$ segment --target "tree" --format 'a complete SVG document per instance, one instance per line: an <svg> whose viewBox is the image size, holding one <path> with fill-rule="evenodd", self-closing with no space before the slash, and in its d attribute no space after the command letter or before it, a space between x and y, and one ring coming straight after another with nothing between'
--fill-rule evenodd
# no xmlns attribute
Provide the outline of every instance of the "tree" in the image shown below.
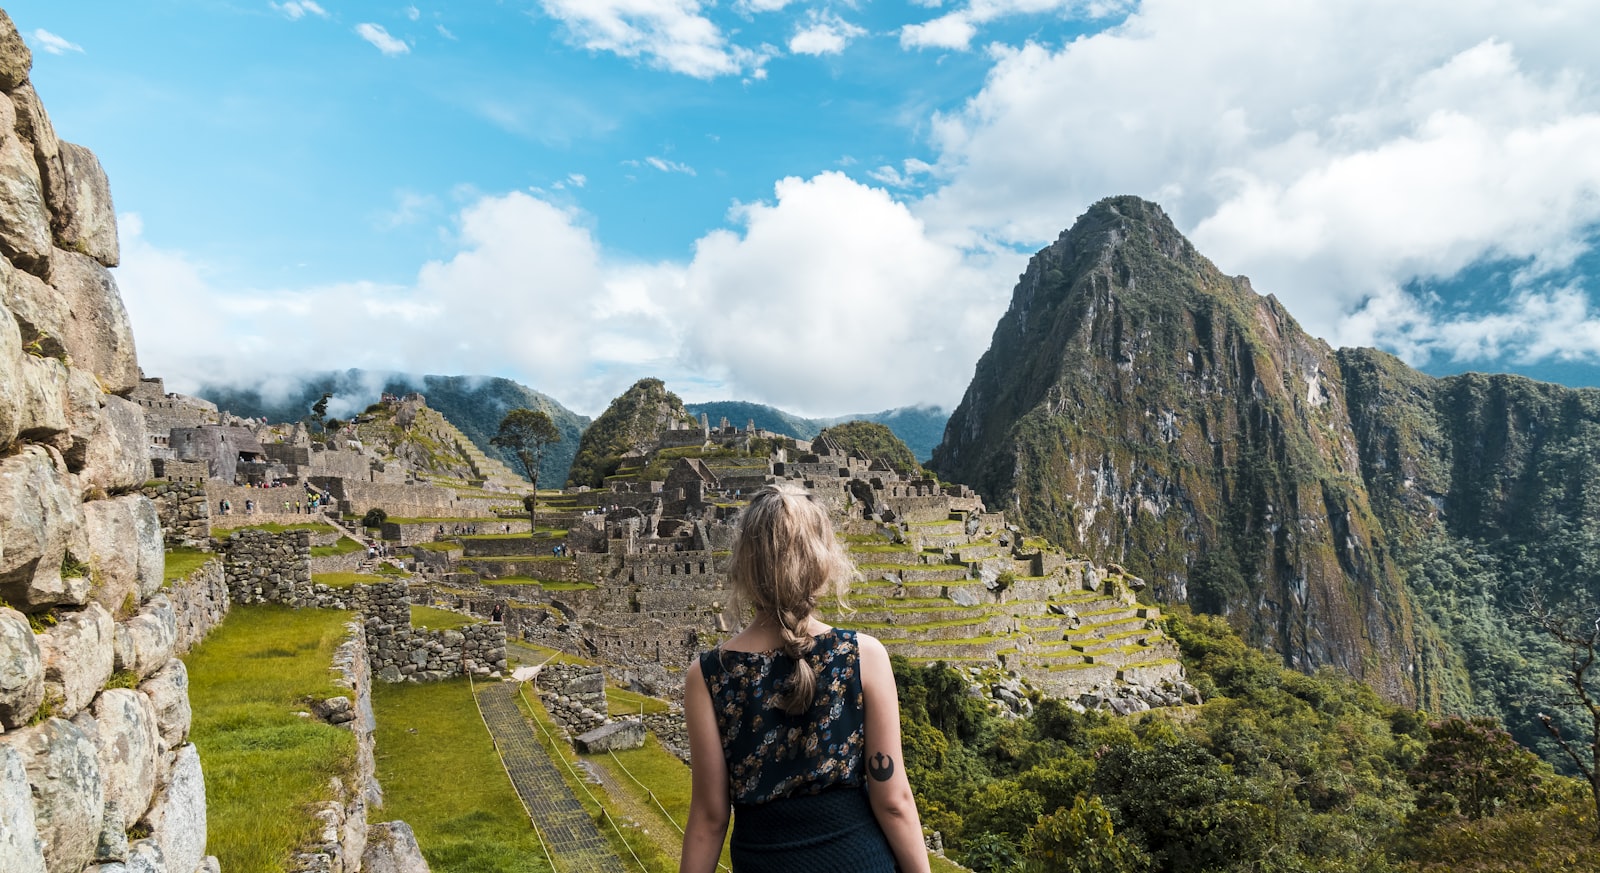
<svg viewBox="0 0 1600 873"><path fill-rule="evenodd" d="M1565 652L1566 660L1558 675L1567 692L1561 703L1587 716L1587 725L1570 736L1563 734L1559 713L1555 716L1542 712L1538 716L1540 723L1582 775L1588 784L1596 812L1597 835L1600 835L1600 664L1600 608L1587 597L1576 598L1576 602L1561 611L1548 605L1535 593L1526 609L1534 624L1555 640Z"/></svg>
<svg viewBox="0 0 1600 873"><path fill-rule="evenodd" d="M497 433L491 440L491 444L510 450L517 459L525 476L531 481L536 499L541 465L546 448L561 441L561 433L546 411L516 408L509 411L502 420ZM530 527L536 527L534 516L535 505L533 500L524 500L530 514Z"/></svg>
<svg viewBox="0 0 1600 873"><path fill-rule="evenodd" d="M1520 746L1491 718L1452 716L1429 726L1431 738L1423 757L1408 776L1418 790L1418 809L1441 813L1457 813L1474 821L1494 814L1502 808L1527 804L1538 797L1545 767L1535 755Z"/></svg>
<svg viewBox="0 0 1600 873"><path fill-rule="evenodd" d="M1087 799L1079 795L1071 806L1039 818L1029 831L1025 844L1025 870L1055 873L1137 873L1148 867L1148 860L1140 850L1124 837L1114 832L1112 816L1097 796Z"/></svg>

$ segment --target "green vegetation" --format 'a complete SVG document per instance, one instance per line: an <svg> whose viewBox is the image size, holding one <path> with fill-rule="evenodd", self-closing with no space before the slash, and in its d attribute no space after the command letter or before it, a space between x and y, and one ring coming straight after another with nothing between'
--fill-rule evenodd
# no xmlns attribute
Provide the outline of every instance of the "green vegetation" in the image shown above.
<svg viewBox="0 0 1600 873"><path fill-rule="evenodd" d="M605 692L610 713L615 716L644 714L656 714L668 712L669 707L666 701L614 686L607 686Z"/></svg>
<svg viewBox="0 0 1600 873"><path fill-rule="evenodd" d="M366 512L362 519L362 526L369 529L376 528L381 528L388 518L387 512L381 508L377 507L373 507Z"/></svg>
<svg viewBox="0 0 1600 873"><path fill-rule="evenodd" d="M429 551L441 552L460 551L464 548L460 543L453 541L433 541L429 542L419 543L413 547Z"/></svg>
<svg viewBox="0 0 1600 873"><path fill-rule="evenodd" d="M968 696L966 678L938 662L920 665L893 658L901 696L906 763L926 826L941 831L953 857L979 873L1070 870L1152 873L1220 871L1387 873L1588 869L1600 855L1585 787L1559 776L1488 721L1445 720L1429 724L1424 714L1383 703L1369 687L1327 672L1312 677L1283 668L1274 656L1251 649L1218 618L1170 615L1167 628L1183 650L1189 674L1208 702L1181 711L1159 710L1127 718L1075 712L1061 701L1041 699L1028 719L1001 720L984 701Z"/></svg>
<svg viewBox="0 0 1600 873"><path fill-rule="evenodd" d="M509 410L501 420L495 435L490 441L491 445L504 449L514 457L524 476L531 481L530 497L524 500L525 507L532 513L536 507L536 496L543 459L548 450L561 441L562 434L546 410L517 407Z"/></svg>
<svg viewBox="0 0 1600 873"><path fill-rule="evenodd" d="M621 464L621 456L632 449L653 447L658 433L675 422L698 424L685 410L680 399L666 389L662 380L649 378L640 380L612 402L607 409L582 435L566 481L568 485L603 486L606 478L616 473Z"/></svg>
<svg viewBox="0 0 1600 873"><path fill-rule="evenodd" d="M408 821L434 873L542 873L549 870L540 842L501 764L480 717L467 680L457 679L434 683L376 684L372 694L377 723L377 774L384 791L383 817Z"/></svg>
<svg viewBox="0 0 1600 873"><path fill-rule="evenodd" d="M328 546L311 546L309 555L314 558L340 556L362 551L364 547L357 541L347 536L343 536L335 543Z"/></svg>
<svg viewBox="0 0 1600 873"><path fill-rule="evenodd" d="M190 549L172 549L165 552L164 583L169 585L174 582L186 578L210 560L220 560L219 556L213 553Z"/></svg>
<svg viewBox="0 0 1600 873"><path fill-rule="evenodd" d="M551 580L543 580L527 576L519 576L515 575L491 579L487 578L480 579L483 584L492 586L499 585L537 585L549 591L576 591L593 590L597 587L594 583Z"/></svg>
<svg viewBox="0 0 1600 873"><path fill-rule="evenodd" d="M305 709L304 701L348 693L331 683L329 667L351 613L328 610L297 610L273 606L235 606L225 621L187 659L194 719L191 737L204 761L208 807L207 851L218 856L226 870L252 873L284 870L292 850L313 840L320 827L306 809L308 804L328 798L328 782L334 775L344 775L354 764L354 739L350 732L295 713Z"/></svg>
<svg viewBox="0 0 1600 873"><path fill-rule="evenodd" d="M269 523L249 524L227 530L231 532L243 530L258 530L273 533L279 533L302 530L325 533L331 533L336 530L326 523L314 522L304 522L287 524L268 522Z"/></svg>
<svg viewBox="0 0 1600 873"><path fill-rule="evenodd" d="M482 620L456 612L417 604L413 604L410 608L412 627L425 627L435 630L457 630L472 624L480 623Z"/></svg>
<svg viewBox="0 0 1600 873"><path fill-rule="evenodd" d="M312 574L312 582L332 588L344 589L349 588L357 584L374 584L389 581L380 576L372 574L352 572L339 572L337 573L320 573Z"/></svg>
<svg viewBox="0 0 1600 873"><path fill-rule="evenodd" d="M830 438L847 451L857 450L869 457L886 461L898 472L904 475L917 475L920 471L920 466L910 448L885 425L873 421L857 420L828 427L819 434L817 439Z"/></svg>

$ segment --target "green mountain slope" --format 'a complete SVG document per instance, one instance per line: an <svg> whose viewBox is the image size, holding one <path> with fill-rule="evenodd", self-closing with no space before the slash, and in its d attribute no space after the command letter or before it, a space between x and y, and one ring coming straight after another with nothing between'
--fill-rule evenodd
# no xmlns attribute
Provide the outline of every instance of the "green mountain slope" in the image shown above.
<svg viewBox="0 0 1600 873"><path fill-rule="evenodd" d="M647 378L640 380L616 398L583 434L567 480L569 485L604 486L606 477L616 473L623 456L632 453L641 454L655 447L658 434L676 423L695 425L698 420L687 412L678 396L667 390L660 379Z"/></svg>
<svg viewBox="0 0 1600 873"><path fill-rule="evenodd" d="M348 417L377 401L382 393L403 394L415 391L425 395L429 406L441 413L486 454L517 470L515 457L490 443L506 411L519 407L547 410L561 431L563 440L548 451L541 469L541 481L564 482L581 436L589 421L548 396L504 378L379 373L354 369L313 375L282 397L265 398L259 389L224 386L203 386L196 395L217 404L220 408L243 417L264 417L270 421L296 421L308 414L310 407L324 393L333 393L328 413L335 417Z"/></svg>
<svg viewBox="0 0 1600 873"><path fill-rule="evenodd" d="M912 452L918 460L926 460L941 440L948 415L943 409L931 406L908 406L878 412L817 419L801 417L767 405L741 401L719 401L687 404L686 408L692 416L706 415L713 426L726 417L732 425L742 427L751 420L759 428L807 440L814 438L822 429L856 420L876 422L887 426Z"/></svg>

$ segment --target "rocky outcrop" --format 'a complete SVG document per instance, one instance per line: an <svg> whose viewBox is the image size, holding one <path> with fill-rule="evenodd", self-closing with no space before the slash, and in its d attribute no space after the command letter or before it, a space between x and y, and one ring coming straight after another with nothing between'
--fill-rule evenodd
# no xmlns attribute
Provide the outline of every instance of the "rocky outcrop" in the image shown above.
<svg viewBox="0 0 1600 873"><path fill-rule="evenodd" d="M205 793L198 751L186 742L190 718L185 666L173 657L180 640L179 611L161 590L164 580L164 538L155 504L138 490L148 477L143 409L125 397L140 379L129 319L109 270L119 259L114 209L105 172L90 150L61 140L28 76L32 56L9 18L0 11L0 601L0 873L77 873L82 870L190 873L217 868L205 855ZM182 590L188 642L215 623L196 602L209 599Z"/></svg>
<svg viewBox="0 0 1600 873"><path fill-rule="evenodd" d="M566 484L598 487L604 484L604 477L614 472L623 455L641 452L654 446L660 433L675 424L695 426L699 423L686 411L680 398L666 389L662 380L646 378L640 380L615 399L583 434Z"/></svg>

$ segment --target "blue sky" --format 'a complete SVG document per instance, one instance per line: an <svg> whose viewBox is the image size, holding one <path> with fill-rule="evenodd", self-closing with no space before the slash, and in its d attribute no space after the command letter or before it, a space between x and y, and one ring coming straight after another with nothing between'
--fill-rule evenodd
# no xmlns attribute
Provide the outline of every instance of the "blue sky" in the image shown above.
<svg viewBox="0 0 1600 873"><path fill-rule="evenodd" d="M1577 384L1600 384L1600 320L1593 254L1600 204L1600 65L1583 35L1600 32L1595 3L1331 3L1032 0L536 0L439 4L284 0L33 0L4 4L36 54L33 78L60 135L95 149L111 177L126 255L118 273L146 369L184 389L205 378L278 383L304 370L351 367L512 376L591 415L636 377L658 375L691 401L740 397L817 415L957 401L1027 258L1101 196L1128 192L1157 199L1217 265L1280 297L1308 329L1336 344L1380 345L1433 372L1511 369Z"/></svg>

